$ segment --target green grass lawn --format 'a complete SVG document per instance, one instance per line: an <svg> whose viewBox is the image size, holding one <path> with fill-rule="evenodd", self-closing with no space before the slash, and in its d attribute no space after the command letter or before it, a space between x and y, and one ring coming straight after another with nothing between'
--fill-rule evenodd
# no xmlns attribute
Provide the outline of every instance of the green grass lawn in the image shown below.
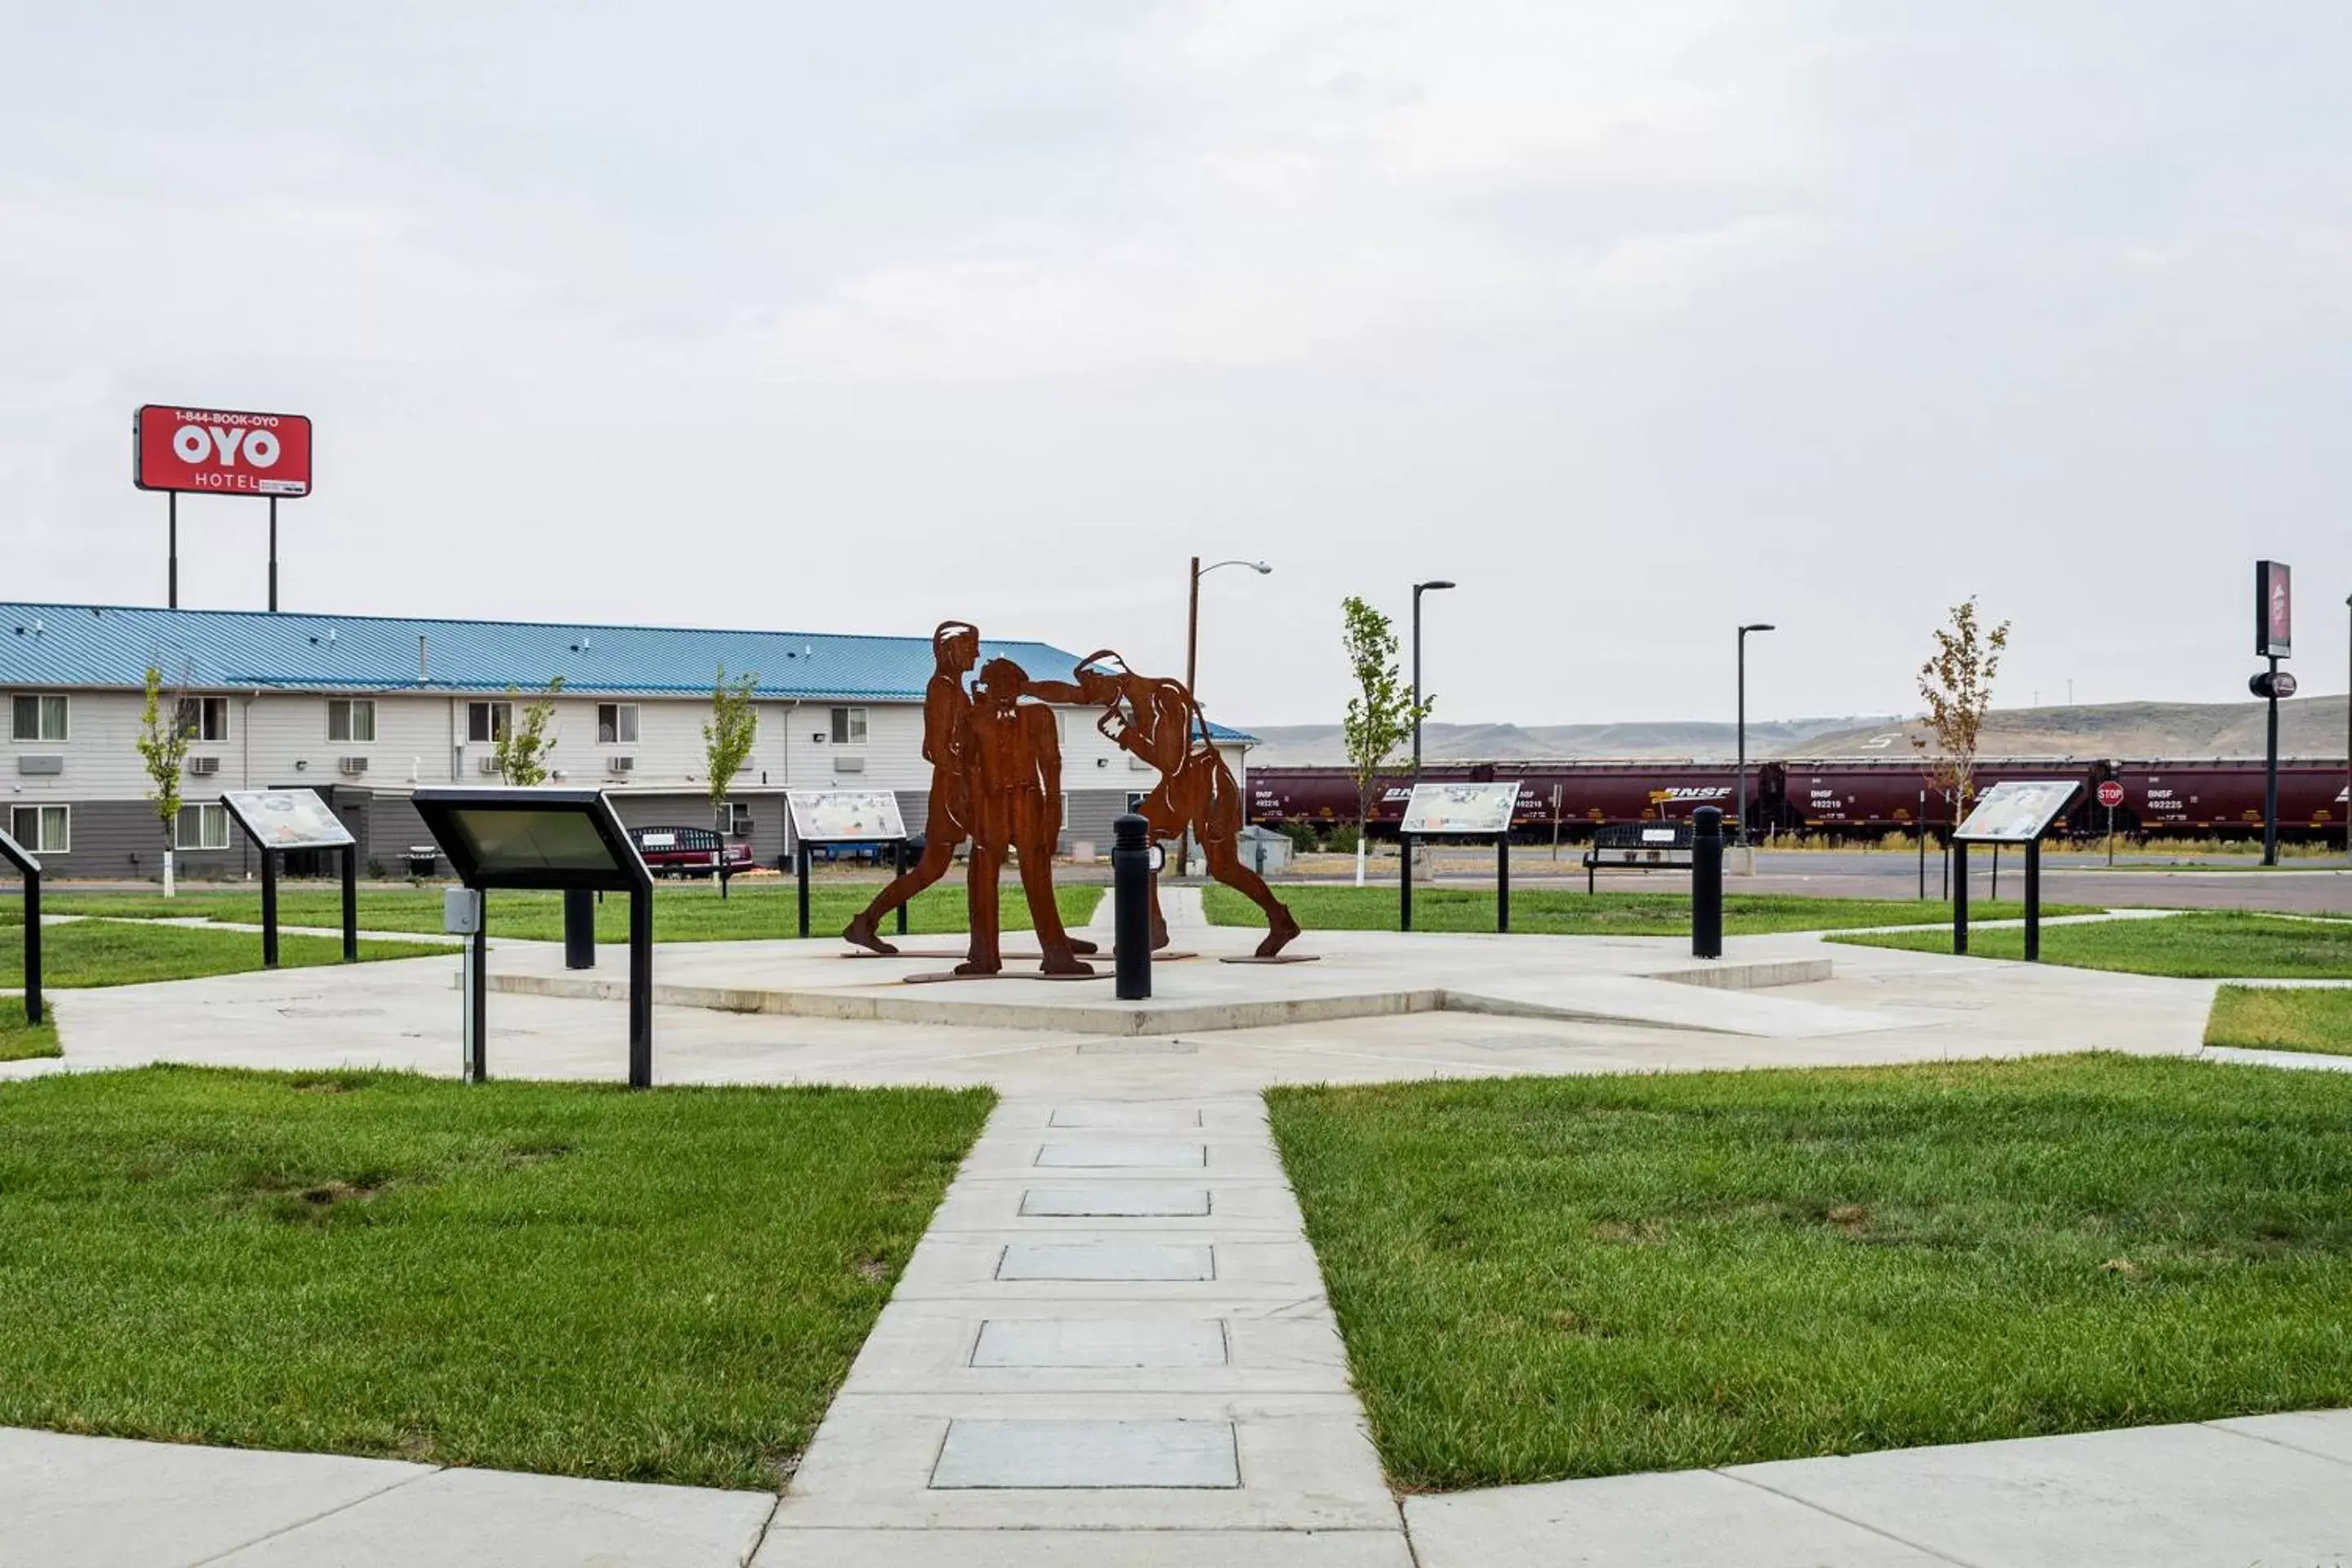
<svg viewBox="0 0 2352 1568"><path fill-rule="evenodd" d="M1586 893L1557 889L1515 889L1511 899L1513 933L1589 935L1686 935L1690 929L1690 901L1686 894L1628 892ZM1723 900L1727 934L1748 934L1949 921L1949 905L1937 901L1814 898L1790 895L1730 893ZM1399 904L1397 889L1285 885L1274 889L1307 930L1397 930ZM1494 931L1496 901L1491 889L1417 887L1413 899L1416 931L1459 932ZM1214 925L1262 926L1263 915L1244 897L1219 884L1203 890L1207 919ZM1970 906L1978 919L2021 917L2022 905L1978 901ZM2092 912L2086 906L2052 906L2045 914Z"/></svg>
<svg viewBox="0 0 2352 1568"><path fill-rule="evenodd" d="M755 882L736 881L724 900L708 882L658 883L654 901L656 941L720 941L770 939L797 935L796 888L793 882L762 878ZM100 914L120 918L205 918L226 922L258 923L258 890L187 890L168 901L156 894L54 893L45 900L46 912ZM368 886L358 892L361 929L379 931L438 932L443 929L443 886ZM487 896L493 936L555 941L562 938L562 896L556 893L494 892ZM819 882L812 887L812 934L835 936L883 885L876 882ZM910 929L918 934L968 931L963 885L941 883L927 890L909 904ZM341 919L340 889L306 886L280 889L279 916L284 924L340 928ZM1104 889L1076 886L1057 888L1057 904L1068 926L1087 924ZM599 940L626 941L627 899L609 896L598 909ZM1000 889L1003 928L1031 930L1029 913L1016 882ZM893 935L893 922L886 920L884 935Z"/></svg>
<svg viewBox="0 0 2352 1568"><path fill-rule="evenodd" d="M2095 969L2192 978L2352 978L2352 921L2315 921L2232 911L2212 911L2044 928L2042 934L2042 960L2046 963ZM1831 940L1859 944L1949 953L1949 931L1938 931L1843 936ZM1970 957L2022 959L2022 931L2011 930L1970 931Z"/></svg>
<svg viewBox="0 0 2352 1568"><path fill-rule="evenodd" d="M65 988L122 985L255 971L263 967L259 933L99 921L83 921L43 927L43 976L45 987ZM341 938L280 935L280 965L291 968L341 963ZM432 943L362 942L359 950L362 962L410 958L455 950ZM0 987L23 985L22 941L0 942Z"/></svg>
<svg viewBox="0 0 2352 1568"><path fill-rule="evenodd" d="M2225 985L2218 991L2203 1043L2211 1046L2352 1055L2352 989L2284 989Z"/></svg>
<svg viewBox="0 0 2352 1568"><path fill-rule="evenodd" d="M21 997L0 996L0 1062L61 1056L58 1039L54 1009L45 1006L43 1022L37 1026L27 1023Z"/></svg>
<svg viewBox="0 0 2352 1568"><path fill-rule="evenodd" d="M386 1073L279 1074L155 1068L0 1084L0 1425L248 1447L339 1452L644 1481L770 1489L807 1442L989 1109L987 1090L619 1088L499 1082L477 1086Z"/></svg>
<svg viewBox="0 0 2352 1568"><path fill-rule="evenodd" d="M2352 1078L2104 1055L1870 1069L1526 1079L1270 1090L1272 1126L1297 1188L1386 1467L1402 1487L1455 1489L2352 1405Z"/></svg>

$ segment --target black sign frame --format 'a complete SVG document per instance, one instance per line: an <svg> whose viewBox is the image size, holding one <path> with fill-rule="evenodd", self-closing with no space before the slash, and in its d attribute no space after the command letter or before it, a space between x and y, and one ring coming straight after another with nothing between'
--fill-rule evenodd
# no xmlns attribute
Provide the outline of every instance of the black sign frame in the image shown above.
<svg viewBox="0 0 2352 1568"><path fill-rule="evenodd" d="M475 1054L469 1069L475 1082L487 1077L486 1056L488 892L493 890L552 890L566 893L567 929L582 900L571 896L604 891L629 895L629 1086L652 1087L652 1018L653 878L608 796L600 790L532 786L427 786L415 790L410 800L465 887L481 894L482 916L472 937L474 993L467 999L474 1023ZM520 813L584 817L609 856L605 868L499 866L486 863L477 842L462 825L467 816L481 813Z"/></svg>

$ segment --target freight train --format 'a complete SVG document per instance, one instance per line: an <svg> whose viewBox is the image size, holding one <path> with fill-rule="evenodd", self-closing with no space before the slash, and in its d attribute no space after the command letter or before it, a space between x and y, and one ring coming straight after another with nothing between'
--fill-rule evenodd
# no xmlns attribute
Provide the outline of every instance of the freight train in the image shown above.
<svg viewBox="0 0 2352 1568"><path fill-rule="evenodd" d="M2265 768L2261 761L2004 758L1979 761L1972 786L1979 793L2005 779L2076 778L2084 786L2057 831L2085 838L2109 831L2109 811L2096 801L2102 784L2120 784L2124 797L2113 812L2112 830L2126 835L2242 836L2262 831ZM1715 805L1737 821L1735 769L1720 761L1580 761L1424 764L1423 782L1518 782L1512 836L1519 841L1574 840L1600 825L1686 819L1701 805ZM1757 833L1865 838L1951 825L1951 806L1914 759L1771 760L1749 764L1748 790ZM1344 767L1252 767L1246 775L1252 823L1272 828L1353 825L1358 805L1355 783ZM2279 763L2279 819L2282 837L2309 840L2342 837L2347 805L2347 764L2343 760L2293 759ZM1394 837L1410 794L1411 774L1396 771L1379 779L1368 827L1374 837Z"/></svg>

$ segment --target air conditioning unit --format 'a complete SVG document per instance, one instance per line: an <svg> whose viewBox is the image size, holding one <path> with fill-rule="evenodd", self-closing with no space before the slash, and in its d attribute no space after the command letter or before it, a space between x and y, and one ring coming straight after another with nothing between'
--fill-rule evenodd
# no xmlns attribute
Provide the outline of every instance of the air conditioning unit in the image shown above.
<svg viewBox="0 0 2352 1568"><path fill-rule="evenodd" d="M613 755L606 759L608 774L624 775L633 772L635 765L634 756Z"/></svg>
<svg viewBox="0 0 2352 1568"><path fill-rule="evenodd" d="M500 772L497 757L492 753L483 755L478 758L478 770L481 774L497 776Z"/></svg>
<svg viewBox="0 0 2352 1568"><path fill-rule="evenodd" d="M845 755L835 755L832 760L833 771L836 773L863 773L866 769L866 760L863 756Z"/></svg>
<svg viewBox="0 0 2352 1568"><path fill-rule="evenodd" d="M186 772L192 776L210 776L218 774L221 759L216 756L194 756L187 759Z"/></svg>
<svg viewBox="0 0 2352 1568"><path fill-rule="evenodd" d="M343 776L355 777L362 775L367 772L369 760L364 754L341 757L338 763L339 771Z"/></svg>

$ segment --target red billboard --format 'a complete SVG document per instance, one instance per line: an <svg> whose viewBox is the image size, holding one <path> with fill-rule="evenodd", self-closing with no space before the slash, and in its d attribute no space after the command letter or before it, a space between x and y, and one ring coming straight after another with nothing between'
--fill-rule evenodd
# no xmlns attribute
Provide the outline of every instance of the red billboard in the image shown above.
<svg viewBox="0 0 2352 1568"><path fill-rule="evenodd" d="M140 406L134 417L134 485L142 489L295 499L308 495L311 487L311 426L308 416L213 410L151 405Z"/></svg>
<svg viewBox="0 0 2352 1568"><path fill-rule="evenodd" d="M2291 573L2288 564L2268 561L2257 562L2255 619L2257 658L2285 658L2291 655L2292 621Z"/></svg>

